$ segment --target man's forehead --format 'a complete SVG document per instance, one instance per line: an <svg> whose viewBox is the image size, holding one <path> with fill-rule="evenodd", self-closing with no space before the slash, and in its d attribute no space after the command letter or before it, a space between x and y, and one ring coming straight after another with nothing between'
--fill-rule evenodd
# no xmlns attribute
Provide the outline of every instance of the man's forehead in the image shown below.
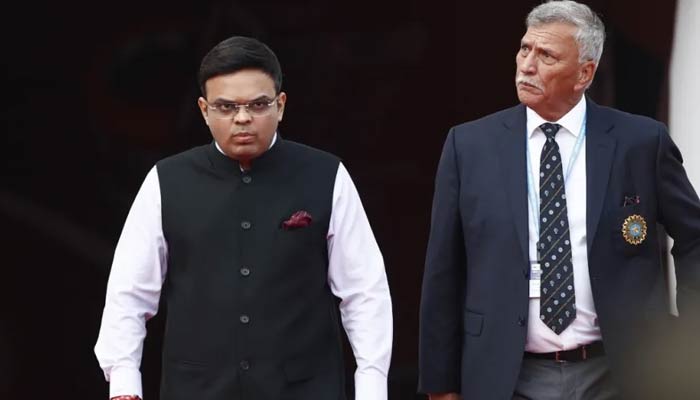
<svg viewBox="0 0 700 400"><path fill-rule="evenodd" d="M575 40L576 26L564 23L550 23L529 27L520 41L527 42L537 42L538 44L547 45L568 44Z"/></svg>
<svg viewBox="0 0 700 400"><path fill-rule="evenodd" d="M246 99L250 100L265 96L270 97L275 97L275 86L271 77L262 71L254 70L243 70L232 73L219 75L208 79L205 84L208 94L213 97L236 98Z"/></svg>

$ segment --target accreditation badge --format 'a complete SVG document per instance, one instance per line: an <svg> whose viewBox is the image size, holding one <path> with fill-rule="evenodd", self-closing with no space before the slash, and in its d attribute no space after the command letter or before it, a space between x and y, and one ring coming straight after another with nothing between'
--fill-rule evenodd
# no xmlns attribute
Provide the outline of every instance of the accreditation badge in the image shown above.
<svg viewBox="0 0 700 400"><path fill-rule="evenodd" d="M646 238L647 232L647 223L643 217L639 215L635 214L636 215L631 215L626 218L622 226L622 235L626 242L632 245L638 245L642 243Z"/></svg>
<svg viewBox="0 0 700 400"><path fill-rule="evenodd" d="M542 272L540 264L536 262L531 262L530 267L529 292L529 298L532 299L540 298L541 276Z"/></svg>

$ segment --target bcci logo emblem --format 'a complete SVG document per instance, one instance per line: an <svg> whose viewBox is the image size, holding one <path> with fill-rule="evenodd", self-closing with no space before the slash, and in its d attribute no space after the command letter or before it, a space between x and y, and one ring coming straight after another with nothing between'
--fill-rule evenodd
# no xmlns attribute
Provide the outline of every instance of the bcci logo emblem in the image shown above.
<svg viewBox="0 0 700 400"><path fill-rule="evenodd" d="M635 214L628 217L625 220L622 227L622 234L626 242L633 245L638 245L642 243L645 239L647 234L647 224L643 217Z"/></svg>

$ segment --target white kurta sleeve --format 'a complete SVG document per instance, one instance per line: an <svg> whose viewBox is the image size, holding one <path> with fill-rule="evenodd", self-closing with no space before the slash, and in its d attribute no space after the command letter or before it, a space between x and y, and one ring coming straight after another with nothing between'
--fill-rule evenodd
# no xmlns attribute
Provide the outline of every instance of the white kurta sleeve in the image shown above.
<svg viewBox="0 0 700 400"><path fill-rule="evenodd" d="M160 187L155 165L147 175L132 205L116 248L107 288L105 304L99 336L95 348L95 353L106 378L110 383L110 397L121 395L134 395L143 396L140 369L144 339L146 334L145 322L157 313L162 285L167 267L167 246L162 229Z"/></svg>
<svg viewBox="0 0 700 400"><path fill-rule="evenodd" d="M333 196L333 205L328 235L329 268L328 277L331 291L342 300L339 305L342 323L350 342L356 360L357 368L355 374L355 398L365 400L387 400L387 378L392 351L393 329L392 306L383 259L356 189L346 169L341 162L337 172Z"/></svg>

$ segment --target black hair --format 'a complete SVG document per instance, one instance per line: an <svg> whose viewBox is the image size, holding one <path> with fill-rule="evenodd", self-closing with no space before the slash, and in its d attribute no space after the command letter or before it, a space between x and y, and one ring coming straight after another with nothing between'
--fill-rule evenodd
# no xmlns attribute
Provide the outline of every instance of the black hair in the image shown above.
<svg viewBox="0 0 700 400"><path fill-rule="evenodd" d="M205 55L200 65L198 76L198 82L202 95L206 96L205 82L210 78L239 71L245 69L256 69L268 74L274 83L276 94L280 92L282 84L282 75L280 63L272 50L266 45L256 39L242 36L234 36L220 42Z"/></svg>

